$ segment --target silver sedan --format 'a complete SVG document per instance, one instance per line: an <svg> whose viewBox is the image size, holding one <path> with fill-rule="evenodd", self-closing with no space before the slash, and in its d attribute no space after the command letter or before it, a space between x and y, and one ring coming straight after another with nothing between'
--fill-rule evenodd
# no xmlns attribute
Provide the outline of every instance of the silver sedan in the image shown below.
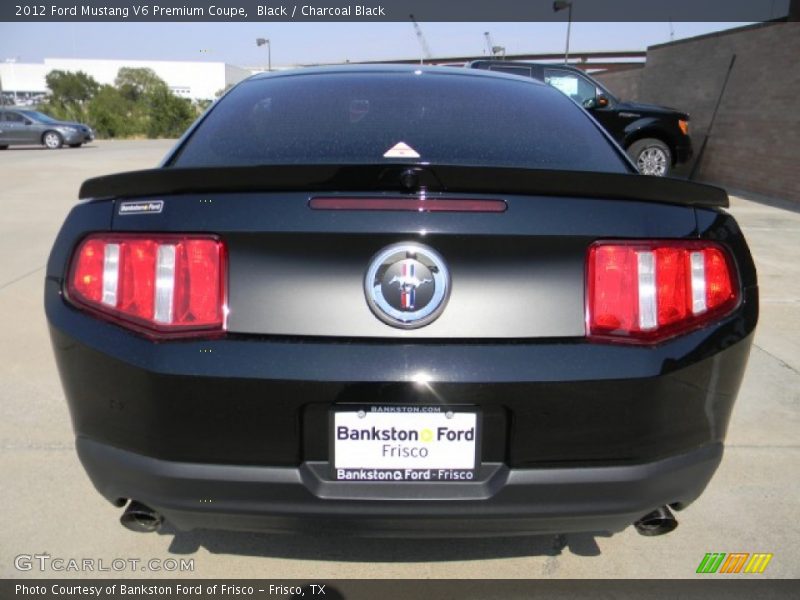
<svg viewBox="0 0 800 600"><path fill-rule="evenodd" d="M87 125L74 122L59 121L38 111L14 109L0 109L0 150L5 149L10 145L43 145L50 149L56 149L66 145L73 147L79 147L84 143L92 141L95 137L94 131Z"/></svg>

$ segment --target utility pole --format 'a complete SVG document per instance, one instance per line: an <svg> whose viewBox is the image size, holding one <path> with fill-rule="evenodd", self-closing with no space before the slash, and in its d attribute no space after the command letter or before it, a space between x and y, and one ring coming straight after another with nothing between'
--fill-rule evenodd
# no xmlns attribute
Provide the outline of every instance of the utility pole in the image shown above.
<svg viewBox="0 0 800 600"><path fill-rule="evenodd" d="M553 11L558 12L565 9L568 9L568 25L566 39L565 59L563 63L567 64L568 62L571 27L572 5L572 0L557 0L553 2Z"/></svg>
<svg viewBox="0 0 800 600"><path fill-rule="evenodd" d="M266 38L256 38L257 47L258 46L266 45L268 53L268 71L272 72L271 71L271 46L270 39Z"/></svg>
<svg viewBox="0 0 800 600"><path fill-rule="evenodd" d="M419 25L414 18L413 14L410 14L409 17L411 21L413 26L422 51L422 55L420 59L420 64L424 64L424 59L431 59L432 57L431 51L429 47L422 31Z"/></svg>

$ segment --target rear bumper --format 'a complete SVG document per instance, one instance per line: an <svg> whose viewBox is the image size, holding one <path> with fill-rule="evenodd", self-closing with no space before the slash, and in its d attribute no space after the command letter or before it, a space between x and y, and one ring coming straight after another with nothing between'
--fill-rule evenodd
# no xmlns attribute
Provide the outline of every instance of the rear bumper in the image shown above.
<svg viewBox="0 0 800 600"><path fill-rule="evenodd" d="M640 465L554 469L509 469L503 464L484 464L480 481L465 483L367 483L337 482L326 480L327 462L308 462L294 468L192 464L154 459L79 437L76 444L80 459L98 491L112 502L131 497L161 512L178 529L207 528L256 531L325 531L367 536L420 537L510 535L581 532L615 532L624 528L655 508L669 503L685 507L701 494L722 459L722 444L711 444L681 455Z"/></svg>
<svg viewBox="0 0 800 600"><path fill-rule="evenodd" d="M53 346L76 433L78 453L94 485L109 500L134 499L156 508L178 528L317 531L323 528L353 534L403 536L499 535L586 531L619 531L662 504L687 505L700 495L720 462L724 436L748 356L757 313L756 288L747 289L742 307L721 322L653 347L590 343L583 340L549 340L508 343L356 341L230 335L218 340L181 340L157 344L66 305L55 281L47 280L45 300ZM478 406L482 416L479 476L470 483L335 482L329 479L329 411L340 404L446 404ZM424 371L430 383L420 386L413 377Z"/></svg>
<svg viewBox="0 0 800 600"><path fill-rule="evenodd" d="M47 293L47 307L54 350L76 435L146 456L177 462L286 467L328 459L329 410L338 404L474 405L482 411L481 463L503 463L513 468L554 468L647 463L723 440L747 360L757 305L754 298L724 322L651 348L567 340L525 343L418 343L333 341L230 336L219 340L194 340L154 343L68 306L57 293ZM430 383L420 386L414 378L423 372Z"/></svg>

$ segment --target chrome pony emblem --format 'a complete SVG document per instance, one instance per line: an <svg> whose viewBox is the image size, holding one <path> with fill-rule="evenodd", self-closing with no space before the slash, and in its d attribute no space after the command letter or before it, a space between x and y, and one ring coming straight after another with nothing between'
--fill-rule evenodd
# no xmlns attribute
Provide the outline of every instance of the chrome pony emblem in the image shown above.
<svg viewBox="0 0 800 600"><path fill-rule="evenodd" d="M424 326L436 319L444 308L450 289L449 273L441 256L429 247L414 243L400 243L389 246L378 253L372 260L365 277L364 286L367 301L374 314L387 324L402 328L415 328Z"/></svg>
<svg viewBox="0 0 800 600"><path fill-rule="evenodd" d="M415 273L417 270L415 259L406 259L401 262L401 275L394 275L388 283L390 285L397 283L401 292L401 308L405 310L413 310L416 305L416 290L419 286L433 282L432 278L419 279Z"/></svg>

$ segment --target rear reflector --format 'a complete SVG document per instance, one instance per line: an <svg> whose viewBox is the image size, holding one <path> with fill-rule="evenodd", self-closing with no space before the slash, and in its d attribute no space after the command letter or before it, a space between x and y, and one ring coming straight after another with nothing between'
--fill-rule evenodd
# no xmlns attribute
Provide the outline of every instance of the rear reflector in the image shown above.
<svg viewBox="0 0 800 600"><path fill-rule="evenodd" d="M689 331L727 314L736 306L739 300L739 285L735 268L729 254L723 247L712 242L692 241L658 241L630 242L602 241L592 245L589 250L587 270L587 332L590 337L606 337L653 342Z"/></svg>
<svg viewBox="0 0 800 600"><path fill-rule="evenodd" d="M504 212L507 208L506 202L501 200L455 199L449 198L445 199L417 198L378 198L356 197L318 197L311 199L309 205L312 209L321 210L350 210L383 211L445 212L490 212L495 213Z"/></svg>
<svg viewBox="0 0 800 600"><path fill-rule="evenodd" d="M67 279L67 297L71 302L102 314L124 326L145 332L155 337L176 335L203 335L224 329L226 310L226 254L224 244L214 236L190 235L99 234L87 237L76 250Z"/></svg>

